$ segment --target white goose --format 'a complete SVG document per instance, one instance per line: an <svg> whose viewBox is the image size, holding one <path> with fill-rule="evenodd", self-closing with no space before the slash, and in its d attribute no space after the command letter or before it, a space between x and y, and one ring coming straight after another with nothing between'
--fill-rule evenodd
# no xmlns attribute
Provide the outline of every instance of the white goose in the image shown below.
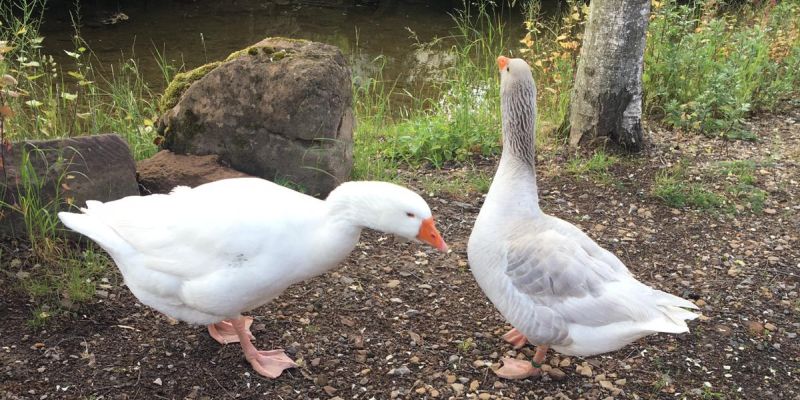
<svg viewBox="0 0 800 400"><path fill-rule="evenodd" d="M528 341L539 346L531 362L508 358L503 360L504 366L495 372L501 377L519 379L538 374L549 346L565 355L587 356L616 350L644 336L658 332L680 333L689 331L684 320L695 319L697 315L683 308L698 308L689 301L652 288L636 280L618 258L601 247L574 225L545 213L539 208L534 161L536 90L529 66L524 60L501 57L497 59L501 77L501 105L503 136L503 151L495 177L476 221L468 243L468 256L472 271L481 288L500 312L515 328L503 337L519 348Z"/></svg>
<svg viewBox="0 0 800 400"><path fill-rule="evenodd" d="M274 378L295 364L282 350L258 351L250 341L254 338L248 329L253 319L242 317L241 313L268 303L292 284L317 276L333 268L349 254L356 244L363 228L369 228L428 243L442 251L448 248L436 228L428 205L419 195L405 188L385 182L350 182L340 185L323 201L258 178L237 178L208 183L195 188L179 187L168 195L133 196L106 203L89 201L81 213L59 213L59 217L66 226L91 238L112 256L132 293L144 304L176 319L195 324L207 324L210 335L222 344L240 342L246 358L260 375Z"/></svg>

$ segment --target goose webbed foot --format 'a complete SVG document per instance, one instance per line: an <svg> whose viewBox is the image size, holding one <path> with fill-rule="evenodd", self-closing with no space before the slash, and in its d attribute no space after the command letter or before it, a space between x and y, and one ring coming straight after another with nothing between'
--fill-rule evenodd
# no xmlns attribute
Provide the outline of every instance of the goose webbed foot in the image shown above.
<svg viewBox="0 0 800 400"><path fill-rule="evenodd" d="M239 336L232 322L234 320L223 320L223 321L213 324L208 325L208 331L211 337L221 344L237 343L240 342ZM250 340L255 340L254 336L250 331L250 327L253 322L253 317L239 317L244 320L244 328Z"/></svg>

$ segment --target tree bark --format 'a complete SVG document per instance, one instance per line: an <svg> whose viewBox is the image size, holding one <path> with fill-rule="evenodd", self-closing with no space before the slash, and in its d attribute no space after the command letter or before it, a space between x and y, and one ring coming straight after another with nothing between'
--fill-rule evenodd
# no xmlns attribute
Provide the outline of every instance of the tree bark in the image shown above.
<svg viewBox="0 0 800 400"><path fill-rule="evenodd" d="M570 145L578 146L608 139L629 151L637 152L644 146L641 122L642 106L642 77L646 30L648 25L650 9L650 0L592 0L590 6L590 13L584 36L573 90L571 96L570 117Z"/></svg>

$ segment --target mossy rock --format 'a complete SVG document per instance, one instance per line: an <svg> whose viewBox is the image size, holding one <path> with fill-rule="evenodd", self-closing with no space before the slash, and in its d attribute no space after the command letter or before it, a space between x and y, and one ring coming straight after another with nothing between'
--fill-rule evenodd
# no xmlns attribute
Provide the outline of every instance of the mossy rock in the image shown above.
<svg viewBox="0 0 800 400"><path fill-rule="evenodd" d="M178 154L217 154L223 162L240 171L267 179L281 177L305 188L313 195L325 195L339 183L348 179L352 164L352 133L354 123L352 109L352 87L350 71L345 58L336 47L304 40L281 38L270 38L230 54L224 61L214 62L176 76L165 92L160 104L163 113L157 125L159 134L163 136L162 147Z"/></svg>
<svg viewBox="0 0 800 400"><path fill-rule="evenodd" d="M159 104L159 109L163 112L175 106L183 93L190 85L200 79L213 70L224 63L232 61L245 56L265 56L263 60L269 62L282 60L294 52L294 49L288 48L278 48L274 46L263 44L267 41L279 41L295 45L305 45L313 42L302 39L294 39L282 37L274 37L265 39L258 43L243 49L233 52L223 61L217 61L205 64L189 71L176 74L162 95Z"/></svg>
<svg viewBox="0 0 800 400"><path fill-rule="evenodd" d="M176 74L162 95L159 103L159 107L162 112L167 110L175 106L183 93L191 84L200 79L217 67L223 63L219 61L206 64L186 72Z"/></svg>

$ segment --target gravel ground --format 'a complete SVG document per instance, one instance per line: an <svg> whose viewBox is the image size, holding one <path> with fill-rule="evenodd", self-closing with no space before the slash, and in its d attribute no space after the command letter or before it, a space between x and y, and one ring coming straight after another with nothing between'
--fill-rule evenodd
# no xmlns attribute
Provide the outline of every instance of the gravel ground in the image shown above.
<svg viewBox="0 0 800 400"><path fill-rule="evenodd" d="M290 288L273 303L253 311L256 345L263 348L283 347L301 366L272 381L254 375L237 345L218 346L202 328L174 322L138 303L112 268L100 284L96 299L74 311L56 316L44 328L32 329L26 323L34 307L14 282L14 274L29 267L28 251L22 243L2 242L2 264L9 274L0 275L0 399L216 399L235 398L302 399L471 398L486 399L727 398L800 399L800 318L800 201L800 108L790 108L777 115L759 117L748 122L759 137L758 142L727 142L653 128L654 144L642 158L619 160L605 176L568 174L566 156L560 151L544 151L539 157L540 200L545 211L578 225L624 261L639 279L655 287L696 301L704 316L690 323L691 334L650 336L614 353L583 359L550 353L545 376L521 381L499 380L492 372L503 356L532 357L531 345L516 352L499 338L509 327L476 286L467 265L466 243L483 196L466 188L456 193L425 193L451 250L446 256L414 243L402 243L370 231L340 269ZM690 208L671 209L650 194L656 174L683 161L687 172L684 180L722 191L733 178L716 173L720 160L750 159L756 162L754 185L767 193L762 212L754 212L745 204L726 210L701 211ZM423 178L437 177L454 180L477 169L491 175L496 160L483 160L470 169L400 171L408 184L421 190Z"/></svg>

